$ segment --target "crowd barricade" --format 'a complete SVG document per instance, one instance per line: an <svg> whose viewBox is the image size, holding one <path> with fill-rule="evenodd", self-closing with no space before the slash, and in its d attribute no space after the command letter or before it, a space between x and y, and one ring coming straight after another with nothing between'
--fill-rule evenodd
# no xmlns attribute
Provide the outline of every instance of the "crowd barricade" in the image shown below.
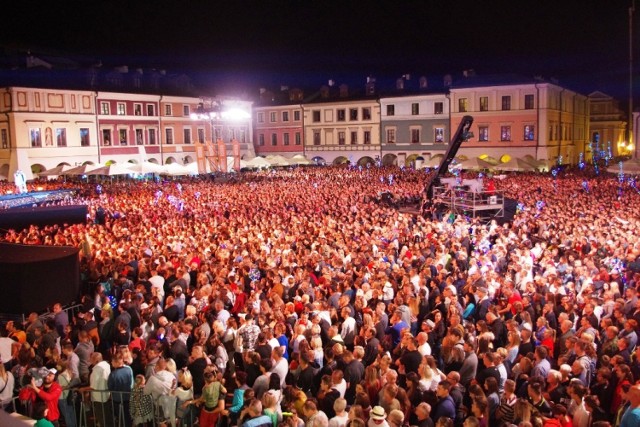
<svg viewBox="0 0 640 427"><path fill-rule="evenodd" d="M60 417L59 421L61 427L134 427L133 420L130 410L132 392L97 391L85 388L70 389L68 398L59 400ZM156 427L192 427L198 424L199 409L194 405L189 405L182 418L178 416L176 397L171 395L162 395L156 400L150 398L150 407L144 425ZM20 401L17 396L5 410L11 412L24 419L31 420L33 413L32 403L28 401Z"/></svg>

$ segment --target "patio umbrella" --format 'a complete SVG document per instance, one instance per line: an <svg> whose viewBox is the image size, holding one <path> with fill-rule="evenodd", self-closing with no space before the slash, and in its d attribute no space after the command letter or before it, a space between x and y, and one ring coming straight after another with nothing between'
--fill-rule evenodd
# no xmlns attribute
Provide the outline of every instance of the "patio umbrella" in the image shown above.
<svg viewBox="0 0 640 427"><path fill-rule="evenodd" d="M537 168L524 160L519 158L513 158L507 162L499 164L493 167L495 170L504 171L536 171Z"/></svg>
<svg viewBox="0 0 640 427"><path fill-rule="evenodd" d="M491 164L482 160L478 158L473 158L471 159L465 160L458 163L459 167L464 170L475 170L490 169L494 167Z"/></svg>
<svg viewBox="0 0 640 427"><path fill-rule="evenodd" d="M158 174L162 172L163 168L161 165L147 161L144 161L140 163L131 163L125 166L126 168L135 173L142 174Z"/></svg>
<svg viewBox="0 0 640 427"><path fill-rule="evenodd" d="M56 176L65 175L64 171L65 169L69 170L71 166L65 165L60 165L55 167L39 173L38 174L39 177L50 176Z"/></svg>
<svg viewBox="0 0 640 427"><path fill-rule="evenodd" d="M63 175L68 176L80 176L85 175L87 170L91 170L91 168L96 168L102 166L100 165L84 164L67 170L63 172Z"/></svg>
<svg viewBox="0 0 640 427"><path fill-rule="evenodd" d="M133 173L132 171L123 165L115 163L99 167L95 169L86 172L86 175L90 176L91 175L116 176L117 175L127 175Z"/></svg>

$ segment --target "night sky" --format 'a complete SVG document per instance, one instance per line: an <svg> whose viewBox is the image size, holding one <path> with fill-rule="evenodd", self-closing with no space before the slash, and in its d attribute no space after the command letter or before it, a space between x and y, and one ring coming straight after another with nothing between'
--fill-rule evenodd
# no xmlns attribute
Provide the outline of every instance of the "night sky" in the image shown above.
<svg viewBox="0 0 640 427"><path fill-rule="evenodd" d="M628 10L631 0L530 0L334 1L314 0L284 1L274 0L252 1L109 1L89 1L14 1L0 28L0 45L13 48L44 49L99 59L106 66L127 65L131 67L162 68L170 72L187 72L201 86L224 92L234 91L253 94L258 87L280 85L318 87L331 78L338 83L363 84L368 74L391 81L403 74L422 75L440 79L446 72L458 77L464 69L473 68L479 74L514 73L530 76L557 77L561 84L586 94L599 89L625 101L628 93ZM640 52L640 28L635 24L635 52ZM640 9L633 20L640 20Z"/></svg>

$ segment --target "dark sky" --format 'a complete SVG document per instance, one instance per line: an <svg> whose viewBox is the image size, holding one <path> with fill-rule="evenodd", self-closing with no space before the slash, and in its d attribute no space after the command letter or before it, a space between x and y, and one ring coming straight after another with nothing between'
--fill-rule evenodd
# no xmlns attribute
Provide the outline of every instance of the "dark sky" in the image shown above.
<svg viewBox="0 0 640 427"><path fill-rule="evenodd" d="M600 89L624 100L628 92L628 10L631 0L537 0L327 1L323 0L203 1L27 1L11 2L12 13L6 15L0 30L0 45L53 49L100 58L105 65L142 66L189 72L199 83L212 83L219 87L252 90L258 87L281 84L319 86L331 78L337 82L364 83L367 75L392 79L406 73L440 78L445 73L460 74L463 69L474 68L478 74L515 73L559 78L562 84L585 93ZM640 47L640 28L635 26L636 47ZM640 19L640 9L634 21Z"/></svg>

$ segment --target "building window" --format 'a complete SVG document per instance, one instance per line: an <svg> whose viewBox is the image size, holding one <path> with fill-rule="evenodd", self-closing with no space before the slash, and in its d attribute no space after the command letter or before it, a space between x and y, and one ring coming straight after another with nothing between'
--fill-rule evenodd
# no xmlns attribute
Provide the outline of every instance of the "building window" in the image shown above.
<svg viewBox="0 0 640 427"><path fill-rule="evenodd" d="M257 115L257 122L260 123L264 123L264 113L260 112Z"/></svg>
<svg viewBox="0 0 640 427"><path fill-rule="evenodd" d="M434 105L434 114L443 114L444 112L444 103L442 102L435 102Z"/></svg>
<svg viewBox="0 0 640 427"><path fill-rule="evenodd" d="M412 128L411 131L411 142L414 143L419 143L420 141L420 129L418 128Z"/></svg>
<svg viewBox="0 0 640 427"><path fill-rule="evenodd" d="M104 146L110 146L111 144L112 139L111 134L111 130L107 129L103 129L102 132L102 142Z"/></svg>
<svg viewBox="0 0 640 427"><path fill-rule="evenodd" d="M126 115L126 104L124 103L117 103L117 115Z"/></svg>
<svg viewBox="0 0 640 427"><path fill-rule="evenodd" d="M204 143L205 139L205 130L202 128L198 128L197 130L198 142L200 143Z"/></svg>
<svg viewBox="0 0 640 427"><path fill-rule="evenodd" d="M31 147L41 147L42 145L41 133L41 129L39 128L31 128L30 131L30 135Z"/></svg>
<svg viewBox="0 0 640 427"><path fill-rule="evenodd" d="M119 129L118 134L119 132L119 139L120 145L127 145L127 129Z"/></svg>
<svg viewBox="0 0 640 427"><path fill-rule="evenodd" d="M356 108L352 108L349 110L350 120L351 121L357 121L358 119L358 109Z"/></svg>
<svg viewBox="0 0 640 427"><path fill-rule="evenodd" d="M534 125L525 125L524 128L524 140L527 141L533 141L535 138Z"/></svg>
<svg viewBox="0 0 640 427"><path fill-rule="evenodd" d="M489 110L489 106L488 97L484 96L485 97L480 97L479 102L480 111L487 111Z"/></svg>
<svg viewBox="0 0 640 427"><path fill-rule="evenodd" d="M358 135L357 131L351 131L350 134L350 144L352 145L356 145L358 142Z"/></svg>
<svg viewBox="0 0 640 427"><path fill-rule="evenodd" d="M502 96L501 100L502 102L502 111L511 110L511 96Z"/></svg>
<svg viewBox="0 0 640 427"><path fill-rule="evenodd" d="M287 111L283 111L282 114L282 121L284 122L288 122L289 120L289 112Z"/></svg>
<svg viewBox="0 0 640 427"><path fill-rule="evenodd" d="M387 117L388 116L394 116L395 114L395 106L394 104L390 104L386 106Z"/></svg>
<svg viewBox="0 0 640 427"><path fill-rule="evenodd" d="M58 147L66 147L67 145L66 129L64 128L56 128L56 143Z"/></svg>
<svg viewBox="0 0 640 427"><path fill-rule="evenodd" d="M362 120L370 120L371 118L371 110L369 107L365 107L363 108L362 109Z"/></svg>
<svg viewBox="0 0 640 427"><path fill-rule="evenodd" d="M148 132L149 141L149 145L156 145L156 130L154 129L149 129Z"/></svg>
<svg viewBox="0 0 640 427"><path fill-rule="evenodd" d="M90 133L89 128L80 128L80 138L81 146L85 147L90 146Z"/></svg>
<svg viewBox="0 0 640 427"><path fill-rule="evenodd" d="M191 129L183 129L184 136L183 143L186 144L190 144L192 143L191 136Z"/></svg>
<svg viewBox="0 0 640 427"><path fill-rule="evenodd" d="M271 112L270 115L270 122L273 123L277 121L277 113L275 112Z"/></svg>
<svg viewBox="0 0 640 427"><path fill-rule="evenodd" d="M532 94L529 94L525 95L525 104L524 108L527 109L534 109L534 95Z"/></svg>
<svg viewBox="0 0 640 427"><path fill-rule="evenodd" d="M263 146L265 145L265 141L264 134L259 134L258 139L258 144L259 146Z"/></svg>
<svg viewBox="0 0 640 427"><path fill-rule="evenodd" d="M109 115L110 113L110 106L108 102L101 102L100 105L100 113L103 115Z"/></svg>
<svg viewBox="0 0 640 427"><path fill-rule="evenodd" d="M295 145L301 145L301 136L300 132L296 132L295 137Z"/></svg>
<svg viewBox="0 0 640 427"><path fill-rule="evenodd" d="M190 106L188 105L183 105L183 116L188 117L190 116Z"/></svg>
<svg viewBox="0 0 640 427"><path fill-rule="evenodd" d="M395 143L396 141L396 129L394 128L387 128L386 135L386 142L389 143Z"/></svg>
<svg viewBox="0 0 640 427"><path fill-rule="evenodd" d="M478 140L482 142L486 142L489 141L489 127L487 126L479 126L478 129Z"/></svg>
<svg viewBox="0 0 640 427"><path fill-rule="evenodd" d="M458 108L459 112L467 112L468 110L468 102L467 98L460 98L458 101Z"/></svg>
<svg viewBox="0 0 640 427"><path fill-rule="evenodd" d="M174 140L173 129L169 128L165 129L165 143L168 144L174 144Z"/></svg>
<svg viewBox="0 0 640 427"><path fill-rule="evenodd" d="M337 121L342 122L346 121L346 110L344 109L338 109L337 112Z"/></svg>
<svg viewBox="0 0 640 427"><path fill-rule="evenodd" d="M365 130L363 134L363 143L367 145L371 144L371 131Z"/></svg>
<svg viewBox="0 0 640 427"><path fill-rule="evenodd" d="M412 115L419 115L419 103L412 103L411 108Z"/></svg>
<svg viewBox="0 0 640 427"><path fill-rule="evenodd" d="M143 129L135 129L136 144L139 145L144 145L144 140Z"/></svg>
<svg viewBox="0 0 640 427"><path fill-rule="evenodd" d="M342 131L339 131L338 134L338 144L341 145L345 145L346 143L346 132Z"/></svg>
<svg viewBox="0 0 640 427"><path fill-rule="evenodd" d="M276 146L277 144L277 134L273 133L272 135L271 133L271 144L272 146Z"/></svg>
<svg viewBox="0 0 640 427"><path fill-rule="evenodd" d="M146 106L147 112L147 116L155 116L155 106L152 104L147 104Z"/></svg>
<svg viewBox="0 0 640 427"><path fill-rule="evenodd" d="M434 141L437 143L443 143L444 141L444 128L440 127L436 127L435 129L434 127Z"/></svg>
<svg viewBox="0 0 640 427"><path fill-rule="evenodd" d="M8 148L8 134L7 129L3 129L0 131L0 135L2 143L2 148L4 149Z"/></svg>
<svg viewBox="0 0 640 427"><path fill-rule="evenodd" d="M285 146L289 146L290 144L290 137L289 133L284 133L283 136L283 145Z"/></svg>
<svg viewBox="0 0 640 427"><path fill-rule="evenodd" d="M136 103L134 105L134 115L137 116L141 116L142 114L142 104Z"/></svg>
<svg viewBox="0 0 640 427"><path fill-rule="evenodd" d="M172 105L170 104L165 104L165 116L172 116Z"/></svg>
<svg viewBox="0 0 640 427"><path fill-rule="evenodd" d="M313 145L320 145L321 143L320 131L319 130L315 130L314 132L313 130Z"/></svg>
<svg viewBox="0 0 640 427"><path fill-rule="evenodd" d="M214 141L216 141L219 139L221 139L222 132L222 128L219 126L215 126L213 131L214 137Z"/></svg>
<svg viewBox="0 0 640 427"><path fill-rule="evenodd" d="M301 118L300 111L294 111L294 121L300 121Z"/></svg>
<svg viewBox="0 0 640 427"><path fill-rule="evenodd" d="M240 143L246 143L246 131L243 127L243 129L240 129L239 132L240 135L239 140Z"/></svg>
<svg viewBox="0 0 640 427"><path fill-rule="evenodd" d="M511 126L501 126L501 141L511 141Z"/></svg>
<svg viewBox="0 0 640 427"><path fill-rule="evenodd" d="M315 123L317 123L321 121L321 115L320 110L313 110L312 113L312 121Z"/></svg>

